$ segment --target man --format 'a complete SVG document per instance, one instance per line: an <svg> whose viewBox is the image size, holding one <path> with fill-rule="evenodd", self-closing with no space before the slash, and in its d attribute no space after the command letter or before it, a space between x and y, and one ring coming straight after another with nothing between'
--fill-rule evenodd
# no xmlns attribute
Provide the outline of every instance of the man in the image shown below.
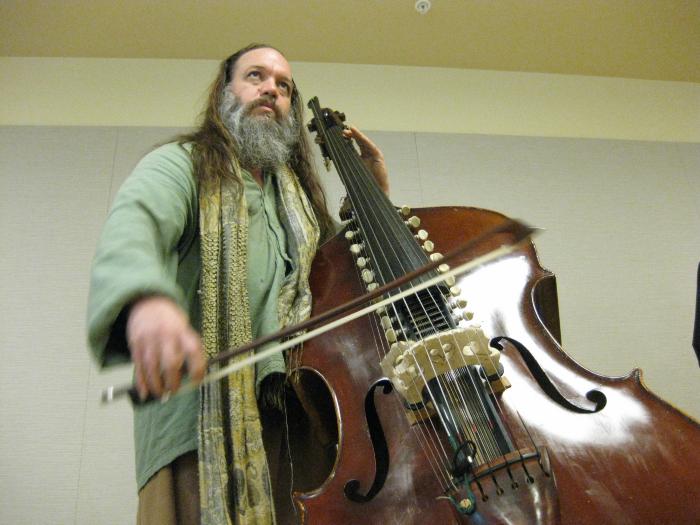
<svg viewBox="0 0 700 525"><path fill-rule="evenodd" d="M177 392L184 370L195 383L203 378L207 357L307 318L312 307L307 275L318 243L333 234L333 222L329 216L302 125L303 106L288 62L280 52L266 45L251 45L225 59L213 84L203 122L196 131L155 150L142 159L118 193L102 233L93 266L88 313L89 345L101 365L132 359L135 382L141 397ZM275 356L234 374L219 383L134 410L137 482L139 490L139 523L274 523L275 511L263 440L279 439L280 431L265 427L264 413L281 403L279 386L286 372L283 356ZM382 154L363 134L351 127L345 135L356 140L364 159L386 192L387 176Z"/></svg>

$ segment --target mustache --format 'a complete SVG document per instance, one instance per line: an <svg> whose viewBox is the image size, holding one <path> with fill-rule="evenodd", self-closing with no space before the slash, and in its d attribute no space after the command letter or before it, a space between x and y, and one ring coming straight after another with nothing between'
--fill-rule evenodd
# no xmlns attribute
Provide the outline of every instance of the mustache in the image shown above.
<svg viewBox="0 0 700 525"><path fill-rule="evenodd" d="M274 103L275 102L273 98L266 95L264 95L248 103L244 109L244 115L249 115L255 108L259 107L264 106L268 107L273 110L276 120L280 120L282 117Z"/></svg>

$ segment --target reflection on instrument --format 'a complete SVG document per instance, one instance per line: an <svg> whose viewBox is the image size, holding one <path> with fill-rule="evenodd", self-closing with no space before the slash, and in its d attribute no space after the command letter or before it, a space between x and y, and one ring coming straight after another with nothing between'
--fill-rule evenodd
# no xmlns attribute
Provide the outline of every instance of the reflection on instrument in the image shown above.
<svg viewBox="0 0 700 525"><path fill-rule="evenodd" d="M561 351L554 276L540 267L532 244L456 279L449 278L313 340L293 355L299 372L294 383L329 461L321 476L300 486L295 499L302 523L423 523L694 523L700 513L700 504L688 494L700 483L699 425L643 388L639 370L622 379L599 376L580 367ZM315 98L309 104L315 116L309 128L316 133L325 157L333 162L348 192L344 232L321 247L312 275L315 314L333 308L416 269L470 239L507 220L497 213L471 208L396 209L378 187L343 133L342 115L321 107ZM444 265L415 280L420 283L450 269ZM504 233L495 236L484 252L508 240Z"/></svg>

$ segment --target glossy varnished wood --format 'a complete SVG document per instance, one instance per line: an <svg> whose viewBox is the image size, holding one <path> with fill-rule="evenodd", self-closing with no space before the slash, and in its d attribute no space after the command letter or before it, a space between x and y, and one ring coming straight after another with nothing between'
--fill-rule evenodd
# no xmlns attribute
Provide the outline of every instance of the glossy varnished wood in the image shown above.
<svg viewBox="0 0 700 525"><path fill-rule="evenodd" d="M297 494L296 501L303 523L316 524L535 523L556 522L576 524L698 523L700 504L695 494L700 483L700 428L697 423L644 388L639 370L623 378L603 377L581 367L566 355L557 342L558 324L551 308L538 309L549 317L549 330L534 305L535 300L556 305L556 297L538 292L538 284L554 277L539 265L533 245L524 246L506 257L482 267L458 279L464 297L489 338L508 337L526 346L559 390L573 402L592 407L584 395L595 389L606 395L606 406L598 413L579 413L566 409L545 394L513 346L506 342L500 359L513 386L497 397L501 415L513 437L522 446L536 445L547 449L556 484L557 499L530 495L523 476L515 492L502 495L491 494L487 502L478 501L479 516L460 517L442 496L438 482L394 395L376 394L378 412L389 444L390 467L386 485L371 502L353 503L343 495L345 482L358 479L362 490L368 490L375 474L374 453L365 423L364 402L366 393L381 374L376 342L381 335L369 318L360 319L305 344L300 366L322 377L333 396L339 437L337 461L325 482L314 491ZM339 236L322 246L311 273L315 313L323 312L363 293L346 241ZM451 207L416 210L438 251L445 253L505 220L502 215L480 209ZM494 238L491 248L499 245L502 239ZM311 398L321 392L307 392Z"/></svg>

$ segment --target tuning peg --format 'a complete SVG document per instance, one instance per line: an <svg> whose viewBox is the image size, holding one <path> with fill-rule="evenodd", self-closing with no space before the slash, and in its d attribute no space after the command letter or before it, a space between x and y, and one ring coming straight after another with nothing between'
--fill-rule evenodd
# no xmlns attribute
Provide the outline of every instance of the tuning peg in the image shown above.
<svg viewBox="0 0 700 525"><path fill-rule="evenodd" d="M357 255L362 251L364 247L364 243L356 243L358 244L353 244L350 246L350 250L352 254Z"/></svg>
<svg viewBox="0 0 700 525"><path fill-rule="evenodd" d="M361 273L362 278L365 283L372 283L374 280L374 272L368 269L364 269Z"/></svg>
<svg viewBox="0 0 700 525"><path fill-rule="evenodd" d="M356 261L357 266L362 269L363 267L364 269L367 263L367 258L363 257L358 257Z"/></svg>
<svg viewBox="0 0 700 525"><path fill-rule="evenodd" d="M462 298L455 298L451 300L450 300L449 304L451 308L456 309L462 309L466 307L467 305L467 300L466 300Z"/></svg>
<svg viewBox="0 0 700 525"><path fill-rule="evenodd" d="M439 273L445 273L449 271L450 270L450 266L448 264L445 263L441 264L436 268ZM454 276L449 276L444 279L444 281L448 286L452 286L454 285L456 281Z"/></svg>
<svg viewBox="0 0 700 525"><path fill-rule="evenodd" d="M421 229L416 233L415 237L421 241L425 241L428 237L429 235L427 231L423 229Z"/></svg>
<svg viewBox="0 0 700 525"><path fill-rule="evenodd" d="M404 216L408 217L409 216L411 212L411 208L409 206L405 205L402 205L400 209L400 213Z"/></svg>
<svg viewBox="0 0 700 525"><path fill-rule="evenodd" d="M359 231L348 230L345 234L345 237L348 241L352 240Z"/></svg>
<svg viewBox="0 0 700 525"><path fill-rule="evenodd" d="M433 251L434 247L434 243L432 241L428 240L427 240L423 243L422 247L424 250L425 251L429 253Z"/></svg>
<svg viewBox="0 0 700 525"><path fill-rule="evenodd" d="M464 313L460 311L453 311L451 315L452 319L457 323L459 323L464 317Z"/></svg>
<svg viewBox="0 0 700 525"><path fill-rule="evenodd" d="M408 220L405 221L406 224L413 228L417 228L420 224L421 222L419 217L415 216L411 216Z"/></svg>
<svg viewBox="0 0 700 525"><path fill-rule="evenodd" d="M430 258L431 261L434 262L441 260L443 257L443 255L439 252L434 252L436 253L432 253L429 258Z"/></svg>
<svg viewBox="0 0 700 525"><path fill-rule="evenodd" d="M461 321L465 321L466 322L471 321L474 317L474 313L470 311L463 311L454 313L452 317L455 322L460 323Z"/></svg>

